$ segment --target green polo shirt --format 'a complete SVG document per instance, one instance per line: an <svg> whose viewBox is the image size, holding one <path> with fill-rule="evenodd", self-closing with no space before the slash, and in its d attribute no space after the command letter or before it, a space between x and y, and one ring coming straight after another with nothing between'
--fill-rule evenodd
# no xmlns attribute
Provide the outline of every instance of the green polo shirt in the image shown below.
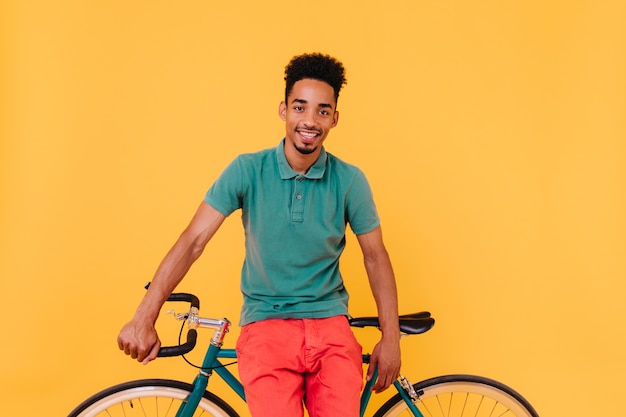
<svg viewBox="0 0 626 417"><path fill-rule="evenodd" d="M348 296L339 268L339 258L344 249L346 225L357 235L371 231L379 225L379 219L368 182L361 170L336 158L323 149L318 159L305 175L301 175L292 170L284 155L284 139L277 147L239 156L227 167L206 194L205 201L226 216L238 209L242 209L246 253L241 276L241 288L244 302L241 313L240 325L270 318L321 318L347 314Z"/></svg>

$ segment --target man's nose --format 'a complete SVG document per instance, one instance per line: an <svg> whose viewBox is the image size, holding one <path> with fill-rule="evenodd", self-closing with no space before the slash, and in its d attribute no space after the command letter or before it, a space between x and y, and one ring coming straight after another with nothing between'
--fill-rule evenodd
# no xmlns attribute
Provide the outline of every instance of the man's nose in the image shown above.
<svg viewBox="0 0 626 417"><path fill-rule="evenodd" d="M303 118L303 124L308 127L310 127L315 126L316 122L316 112L314 111L308 111L304 113Z"/></svg>

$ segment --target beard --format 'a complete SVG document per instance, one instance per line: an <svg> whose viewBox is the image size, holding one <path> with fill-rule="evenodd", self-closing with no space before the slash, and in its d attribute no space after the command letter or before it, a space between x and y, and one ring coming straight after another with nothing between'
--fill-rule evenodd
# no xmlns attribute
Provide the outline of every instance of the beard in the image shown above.
<svg viewBox="0 0 626 417"><path fill-rule="evenodd" d="M300 153L304 155L308 155L313 153L316 151L317 147L315 146L309 147L305 147L299 146L294 144L294 148Z"/></svg>

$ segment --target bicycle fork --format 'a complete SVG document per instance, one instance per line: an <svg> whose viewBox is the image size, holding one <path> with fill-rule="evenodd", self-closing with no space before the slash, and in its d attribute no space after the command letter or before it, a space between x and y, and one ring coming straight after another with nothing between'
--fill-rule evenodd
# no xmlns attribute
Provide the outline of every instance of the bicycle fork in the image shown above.
<svg viewBox="0 0 626 417"><path fill-rule="evenodd" d="M187 319L190 328L196 328L200 327L211 328L215 330L201 368L193 383L193 389L187 398L181 405L175 417L192 417L202 399L208 385L209 377L211 376L214 364L220 350L225 336L229 329L230 323L227 319L220 320L204 319L197 316L197 311L193 307Z"/></svg>
<svg viewBox="0 0 626 417"><path fill-rule="evenodd" d="M193 390L182 404L176 414L176 417L191 417L194 413L198 406L203 396L207 386L210 374L210 372L206 372L202 370L195 378L193 384L194 389Z"/></svg>
<svg viewBox="0 0 626 417"><path fill-rule="evenodd" d="M416 403L419 399L419 394L415 390L413 386L407 378L402 375L400 375L398 379L394 381L394 385L412 413L416 417L424 417L417 407Z"/></svg>

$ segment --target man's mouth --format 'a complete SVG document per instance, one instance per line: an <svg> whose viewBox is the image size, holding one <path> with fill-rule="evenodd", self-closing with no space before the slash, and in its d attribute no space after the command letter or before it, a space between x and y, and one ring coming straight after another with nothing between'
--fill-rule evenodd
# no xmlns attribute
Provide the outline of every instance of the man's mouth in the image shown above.
<svg viewBox="0 0 626 417"><path fill-rule="evenodd" d="M300 130L298 128L297 133L301 136L303 140L307 141L311 141L315 139L316 137L320 135L320 131Z"/></svg>

